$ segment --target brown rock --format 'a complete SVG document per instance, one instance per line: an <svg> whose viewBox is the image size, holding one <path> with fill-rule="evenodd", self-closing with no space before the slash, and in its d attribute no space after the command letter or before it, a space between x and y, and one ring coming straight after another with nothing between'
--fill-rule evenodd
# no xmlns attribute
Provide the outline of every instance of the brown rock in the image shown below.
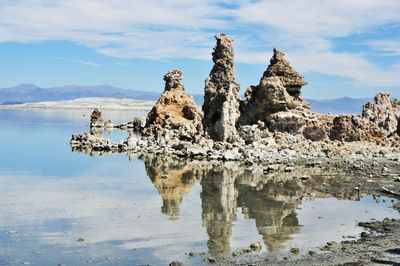
<svg viewBox="0 0 400 266"><path fill-rule="evenodd" d="M390 93L380 93L375 96L375 102L369 102L363 106L362 116L367 119L376 124L381 128L386 136L391 135L395 133L400 134L400 102L397 100L390 100Z"/></svg>
<svg viewBox="0 0 400 266"><path fill-rule="evenodd" d="M274 113L268 116L268 124L271 131L286 132L293 134L297 134L298 133L304 128L307 123L308 119L308 117L302 112L286 111L288 112L280 112Z"/></svg>
<svg viewBox="0 0 400 266"><path fill-rule="evenodd" d="M301 93L301 87L307 84L303 76L296 71L285 58L285 54L281 52L274 48L273 51L273 56L270 61L270 64L265 72L263 76L266 77L279 77L287 91L291 96L299 96Z"/></svg>
<svg viewBox="0 0 400 266"><path fill-rule="evenodd" d="M235 137L237 135L236 126L237 121L240 115L239 110L239 84L235 81L234 58L233 39L223 34L219 34L215 36L217 43L213 53L212 53L214 65L205 83L205 90L203 110L204 114L204 121L203 123L205 131L211 139L218 141L232 141Z"/></svg>
<svg viewBox="0 0 400 266"><path fill-rule="evenodd" d="M148 114L146 122L147 134L155 136L157 139L163 137L161 133L167 130L171 132L169 133L175 132L178 139L184 139L188 141L194 141L203 135L202 120L203 115L201 110L195 103L192 97L186 93L185 89L181 82L182 76L182 72L178 70L173 70L168 72L164 75L165 85L165 89L156 104Z"/></svg>
<svg viewBox="0 0 400 266"><path fill-rule="evenodd" d="M330 133L330 139L350 142L355 141L368 141L381 140L385 137L381 129L377 125L366 119L353 115L341 115L333 118L333 126Z"/></svg>
<svg viewBox="0 0 400 266"><path fill-rule="evenodd" d="M306 84L303 77L291 67L288 61L284 58L284 54L275 49L274 50L274 54L267 69L264 73L258 86L250 86L245 93L246 98L244 102L241 103L241 115L239 121L239 125L254 124L261 120L268 125L273 125L274 121L270 121L270 118L276 118L270 115L280 112L286 112L292 110L297 110L303 112L311 113L311 107L301 96L301 87ZM297 126L300 128L305 124ZM292 123L296 123L296 118Z"/></svg>
<svg viewBox="0 0 400 266"><path fill-rule="evenodd" d="M91 115L90 123L90 127L104 127L105 124L103 119L102 117L102 113L99 109L95 108Z"/></svg>
<svg viewBox="0 0 400 266"><path fill-rule="evenodd" d="M314 141L322 141L328 139L329 139L329 135L331 130L333 126L333 120L335 116L331 115L319 115L316 120L313 120L309 122L303 130L303 136L307 139Z"/></svg>

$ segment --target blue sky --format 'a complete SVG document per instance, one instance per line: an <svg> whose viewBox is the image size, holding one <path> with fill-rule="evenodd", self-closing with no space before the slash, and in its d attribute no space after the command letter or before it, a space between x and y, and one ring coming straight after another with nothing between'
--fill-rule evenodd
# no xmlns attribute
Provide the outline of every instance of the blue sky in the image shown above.
<svg viewBox="0 0 400 266"><path fill-rule="evenodd" d="M44 87L78 84L86 85L107 84L124 88L153 91L163 91L163 74L170 69L177 68L184 70L184 83L189 93L203 94L204 81L212 66L211 53L215 43L214 34L224 32L234 37L235 41L237 79L243 93L249 85L257 84L271 57L273 47L282 50L294 67L304 75L309 84L302 90L305 96L311 98L334 98L343 96L358 97L372 97L377 91L388 90L396 97L400 97L400 1L396 0L221 0L137 0L133 1L119 0L63 0L0 0L0 87L8 87L23 83L32 83Z"/></svg>

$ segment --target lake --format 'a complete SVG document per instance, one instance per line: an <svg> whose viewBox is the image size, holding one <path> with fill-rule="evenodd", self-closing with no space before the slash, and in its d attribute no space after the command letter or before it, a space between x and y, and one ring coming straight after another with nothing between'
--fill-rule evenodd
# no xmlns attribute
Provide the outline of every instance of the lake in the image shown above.
<svg viewBox="0 0 400 266"><path fill-rule="evenodd" d="M192 161L151 154L117 154L97 156L71 151L69 141L72 134L88 131L90 110L59 110L0 110L0 265L167 265L175 259L190 265L201 265L206 257L212 256L222 263L228 258L238 262L244 257L259 258L292 256L288 250L299 246L301 255L314 250L331 240L340 241L349 237L357 237L363 230L356 226L358 221L388 218L400 218L399 213L392 208L393 203L390 199L375 201L372 196L360 197L354 192L335 197L321 189L329 183L336 183L347 176L334 170L330 173L311 168L306 174L303 169L296 169L292 172L279 172L269 175L242 169L234 162L216 164L204 161ZM140 114L120 111L103 111L105 118L113 120L115 124L125 122ZM258 240L262 245L261 251L253 252L236 257L231 257L232 252L239 252ZM126 132L115 130L104 135L115 140L125 138ZM295 177L304 175L311 176L307 181Z"/></svg>

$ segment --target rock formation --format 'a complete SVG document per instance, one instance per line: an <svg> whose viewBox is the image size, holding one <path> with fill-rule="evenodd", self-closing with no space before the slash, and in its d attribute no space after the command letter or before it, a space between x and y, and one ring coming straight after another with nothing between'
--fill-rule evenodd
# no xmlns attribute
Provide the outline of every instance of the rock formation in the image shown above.
<svg viewBox="0 0 400 266"><path fill-rule="evenodd" d="M212 140L219 141L227 141L231 142L237 135L236 126L237 121L240 115L239 108L239 84L235 81L234 58L233 39L232 39L224 34L219 34L215 36L217 43L213 53L212 53L214 65L205 83L205 90L203 110L204 114L204 119L203 123L205 131Z"/></svg>
<svg viewBox="0 0 400 266"><path fill-rule="evenodd" d="M255 124L259 121L263 121L273 131L296 133L303 128L309 119L307 117L311 112L311 107L301 96L301 87L306 84L304 78L290 66L289 62L284 58L284 54L275 49L274 54L267 69L263 74L258 86L250 86L245 93L246 100L241 103L241 115L239 121L239 125L248 125Z"/></svg>
<svg viewBox="0 0 400 266"><path fill-rule="evenodd" d="M102 117L102 113L99 109L95 108L91 115L90 123L90 127L93 128L93 127L102 128L105 126L105 123Z"/></svg>
<svg viewBox="0 0 400 266"><path fill-rule="evenodd" d="M333 122L333 126L330 135L331 140L336 140L349 142L358 141L372 141L382 139L384 136L381 129L375 124L361 117L352 115L341 115L334 118Z"/></svg>
<svg viewBox="0 0 400 266"><path fill-rule="evenodd" d="M381 128L386 136L391 135L395 133L400 134L400 101L396 100L390 100L390 93L380 93L375 96L375 103L369 102L363 106L362 116L367 119L376 124Z"/></svg>
<svg viewBox="0 0 400 266"><path fill-rule="evenodd" d="M334 115L318 115L316 119L308 122L302 132L303 136L307 139L311 140L312 141L322 141L330 138L330 132L333 126L333 121L335 117Z"/></svg>
<svg viewBox="0 0 400 266"><path fill-rule="evenodd" d="M241 102L239 98L239 85L235 80L233 40L223 33L216 35L217 44L212 54L214 65L205 83L205 91L203 112L186 92L181 82L182 72L176 69L168 72L164 75L165 89L156 104L149 113L146 120L136 118L131 122L115 126L110 123L105 123L99 110L94 110L91 117L91 127L103 130L106 125L128 130L130 137L119 142L104 139L101 134L88 133L72 136L71 145L72 149L88 151L154 153L158 154L165 153L195 159L226 160L242 160L249 164L258 161L267 161L271 158L294 158L300 156L324 157L339 156L346 154L361 154L367 157L384 155L388 158L397 157L400 149L400 101L391 99L389 94L381 93L376 96L374 103L368 103L364 106L362 116L346 115L323 115L312 112L310 105L301 97L301 89L306 83L304 79L289 63L281 52L274 49L272 58L258 85L249 87L245 94L245 100Z"/></svg>
<svg viewBox="0 0 400 266"><path fill-rule="evenodd" d="M306 83L303 76L296 71L285 58L285 54L281 52L274 48L273 51L273 56L270 61L270 64L267 69L263 75L265 77L279 77L288 93L289 94L294 97L299 97L301 93L301 88L308 83Z"/></svg>
<svg viewBox="0 0 400 266"><path fill-rule="evenodd" d="M177 141L197 141L203 134L202 121L203 115L201 110L195 103L192 97L187 94L184 87L181 82L182 76L182 72L178 70L173 70L168 72L164 75L165 89L156 104L148 114L145 127L147 129L145 135L152 136L157 140L171 141L174 139Z"/></svg>

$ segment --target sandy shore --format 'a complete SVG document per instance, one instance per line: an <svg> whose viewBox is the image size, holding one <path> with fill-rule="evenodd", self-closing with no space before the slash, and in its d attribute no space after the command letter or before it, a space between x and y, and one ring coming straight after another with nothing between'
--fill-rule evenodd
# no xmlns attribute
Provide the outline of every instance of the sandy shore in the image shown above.
<svg viewBox="0 0 400 266"><path fill-rule="evenodd" d="M97 97L90 97L88 98L81 98L72 100L56 101L29 103L10 105L0 105L0 109L62 109L90 109L99 108L103 110L120 110L149 111L154 106L155 102L153 101L138 100L132 99L105 98Z"/></svg>

